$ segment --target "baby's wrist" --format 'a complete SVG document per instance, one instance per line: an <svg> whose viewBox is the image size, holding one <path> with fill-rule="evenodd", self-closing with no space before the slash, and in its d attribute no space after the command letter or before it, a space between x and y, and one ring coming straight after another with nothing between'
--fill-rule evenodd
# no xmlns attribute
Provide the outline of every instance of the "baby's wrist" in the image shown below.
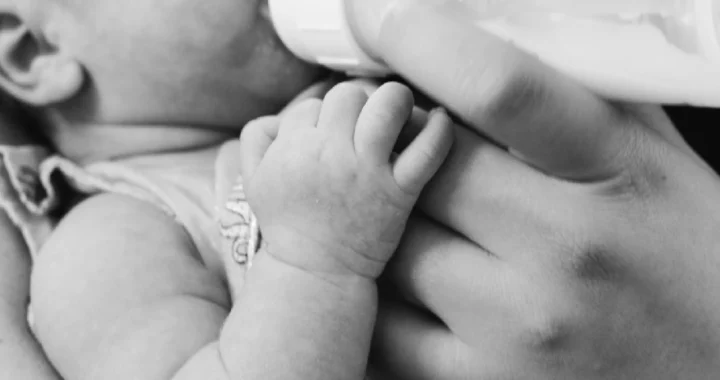
<svg viewBox="0 0 720 380"><path fill-rule="evenodd" d="M252 268L248 271L245 285L239 295L227 322L223 334L226 356L234 355L240 360L231 364L244 371L256 365L258 359L279 356L281 361L287 361L287 368L269 370L295 374L304 373L304 378L319 378L304 371L336 374L331 378L343 378L348 373L362 373L366 367L372 332L377 314L378 300L376 283L361 276L336 275L332 276L304 270L269 253L263 247L257 255Z"/></svg>
<svg viewBox="0 0 720 380"><path fill-rule="evenodd" d="M310 269L275 254L268 250L268 246L264 245L260 250L257 255L253 266L247 276L258 275L263 271L271 271L275 273L281 272L286 274L283 282L290 287L299 291L304 291L310 289L314 289L311 293L318 295L319 289L323 288L330 292L341 294L352 294L353 296L362 296L364 294L376 293L377 287L375 280L370 278L353 273L347 272L340 273L328 271L322 271ZM295 289L301 286L303 289Z"/></svg>
<svg viewBox="0 0 720 380"><path fill-rule="evenodd" d="M333 283L353 282L357 280L375 282L384 268L386 262L372 261L372 252L358 252L333 239L318 239L294 232L285 231L268 236L264 234L261 252L283 263Z"/></svg>

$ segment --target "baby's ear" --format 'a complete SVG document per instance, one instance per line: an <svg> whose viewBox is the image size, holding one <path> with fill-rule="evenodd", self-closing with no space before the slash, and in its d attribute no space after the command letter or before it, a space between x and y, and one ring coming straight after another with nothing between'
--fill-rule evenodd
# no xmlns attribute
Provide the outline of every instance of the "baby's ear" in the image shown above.
<svg viewBox="0 0 720 380"><path fill-rule="evenodd" d="M79 92L83 84L84 76L81 64L58 49L50 45L42 35L33 32L16 12L10 7L4 7L0 1L0 85L5 91L18 100L33 106L42 107L63 102L71 98Z"/></svg>

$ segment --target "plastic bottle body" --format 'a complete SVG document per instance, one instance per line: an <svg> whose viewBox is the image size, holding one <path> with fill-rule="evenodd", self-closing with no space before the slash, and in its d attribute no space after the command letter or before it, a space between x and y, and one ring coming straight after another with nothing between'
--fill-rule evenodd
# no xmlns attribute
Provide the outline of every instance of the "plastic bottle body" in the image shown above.
<svg viewBox="0 0 720 380"><path fill-rule="evenodd" d="M476 26L503 38L536 55L547 64L569 75L602 95L621 100L673 103L689 103L698 105L720 107L720 0L395 0L411 4L429 2L465 6ZM367 5L367 0L269 0L274 21L281 37L292 50L302 57L334 69L357 75L374 76L388 74L389 70L357 42L354 9ZM323 45L322 33L335 35L334 45L344 45L346 49L308 47L307 44ZM314 36L306 31L313 28L325 31ZM282 30L291 22L296 22L293 28ZM328 27L328 20L334 20L335 27ZM289 7L296 7L289 14Z"/></svg>
<svg viewBox="0 0 720 380"><path fill-rule="evenodd" d="M697 55L720 63L720 2L713 0L457 0L475 12L479 21L498 19L508 19L555 15L636 26L646 25L658 29L671 44L689 54Z"/></svg>
<svg viewBox="0 0 720 380"><path fill-rule="evenodd" d="M515 14L532 13L561 13L582 16L587 16L605 14L621 14L625 13L642 14L654 13L667 15L676 14L678 10L684 8L685 0L456 0L475 10L478 16L484 18L494 18L511 16Z"/></svg>

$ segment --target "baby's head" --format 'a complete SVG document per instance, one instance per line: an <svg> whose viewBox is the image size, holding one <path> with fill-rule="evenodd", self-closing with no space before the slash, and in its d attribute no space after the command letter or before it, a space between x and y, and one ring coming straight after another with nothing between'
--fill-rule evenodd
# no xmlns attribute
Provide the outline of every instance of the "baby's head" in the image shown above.
<svg viewBox="0 0 720 380"><path fill-rule="evenodd" d="M22 102L34 107L55 109L69 119L81 122L123 124L174 124L237 128L252 118L275 111L317 78L319 70L298 60L281 45L267 16L265 0L0 0L0 84L3 90Z"/></svg>

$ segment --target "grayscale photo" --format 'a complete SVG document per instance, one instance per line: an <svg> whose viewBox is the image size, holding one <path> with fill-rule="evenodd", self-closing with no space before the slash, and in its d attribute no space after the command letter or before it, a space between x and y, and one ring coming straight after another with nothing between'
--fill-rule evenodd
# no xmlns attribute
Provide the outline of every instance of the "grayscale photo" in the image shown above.
<svg viewBox="0 0 720 380"><path fill-rule="evenodd" d="M720 85L720 0L0 0L0 380L720 380L720 159Z"/></svg>

